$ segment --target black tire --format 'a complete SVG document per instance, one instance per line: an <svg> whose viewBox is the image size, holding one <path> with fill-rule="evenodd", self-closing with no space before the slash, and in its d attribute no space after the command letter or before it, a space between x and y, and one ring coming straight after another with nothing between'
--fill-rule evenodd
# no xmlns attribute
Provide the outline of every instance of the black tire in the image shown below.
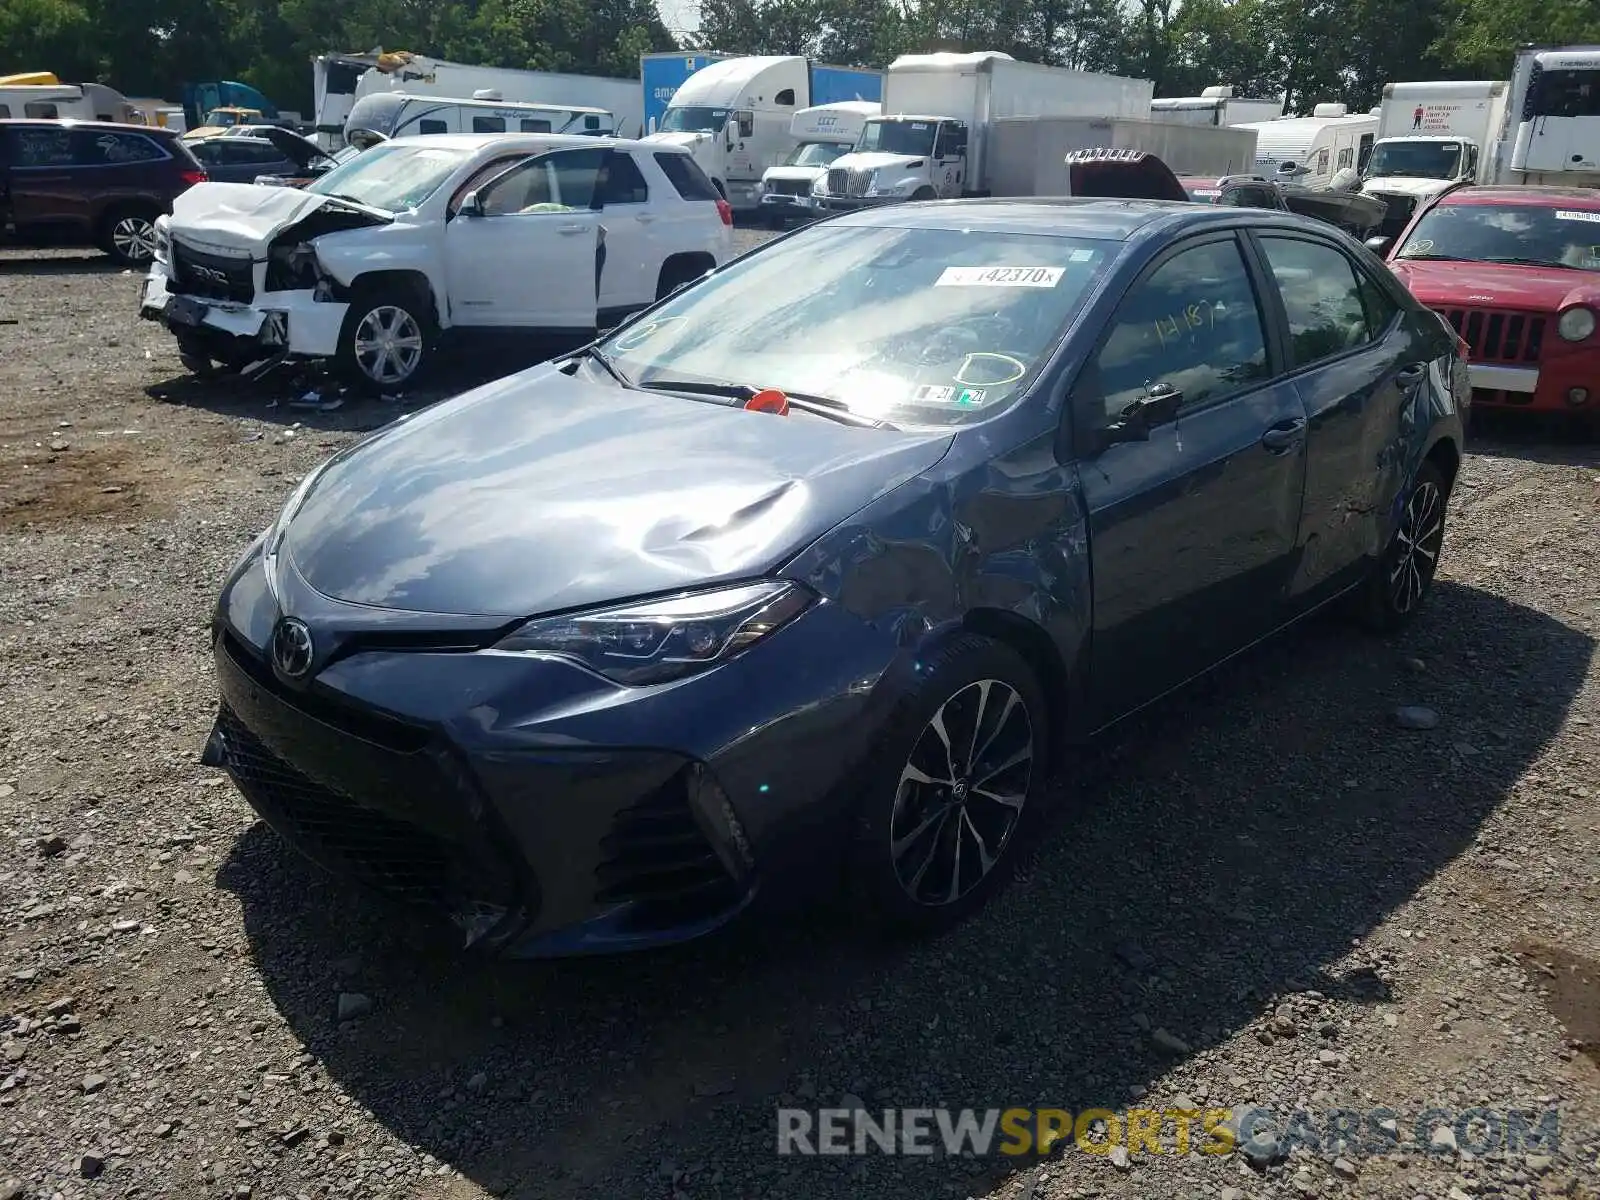
<svg viewBox="0 0 1600 1200"><path fill-rule="evenodd" d="M658 301L664 299L679 287L694 281L704 274L709 269L706 265L683 261L664 263L659 276L656 297Z"/></svg>
<svg viewBox="0 0 1600 1200"><path fill-rule="evenodd" d="M377 284L356 285L340 334L335 364L336 371L354 387L373 394L395 393L416 385L432 364L438 342L431 298L418 286ZM387 337L394 343L374 350L364 348ZM378 370L386 363L393 368L385 372Z"/></svg>
<svg viewBox="0 0 1600 1200"><path fill-rule="evenodd" d="M982 906L1009 879L1018 856L1018 843L1033 831L1048 783L1050 728L1046 697L1026 662L1008 646L986 637L964 633L925 658L917 677L895 707L863 773L849 867L852 898L875 926L890 933L934 933L958 922Z"/></svg>
<svg viewBox="0 0 1600 1200"><path fill-rule="evenodd" d="M1440 470L1431 462L1423 462L1407 490L1396 527L1378 563L1358 596L1357 613L1363 624L1379 634L1399 631L1415 617L1432 587L1443 542L1450 487Z"/></svg>
<svg viewBox="0 0 1600 1200"><path fill-rule="evenodd" d="M917 189L911 197L911 201L929 201L937 198L937 192L931 187L925 186Z"/></svg>
<svg viewBox="0 0 1600 1200"><path fill-rule="evenodd" d="M157 214L148 208L124 207L109 211L102 220L97 239L99 245L113 260L126 266L146 267L153 259L155 251L154 224Z"/></svg>
<svg viewBox="0 0 1600 1200"><path fill-rule="evenodd" d="M196 377L204 379L213 377L219 373L218 365L209 356L185 351L180 348L179 357L181 364Z"/></svg>

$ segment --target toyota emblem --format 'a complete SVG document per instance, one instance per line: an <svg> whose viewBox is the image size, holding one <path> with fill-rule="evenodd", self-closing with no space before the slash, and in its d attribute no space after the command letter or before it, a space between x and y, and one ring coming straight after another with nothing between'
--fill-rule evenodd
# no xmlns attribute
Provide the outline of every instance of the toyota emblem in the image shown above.
<svg viewBox="0 0 1600 1200"><path fill-rule="evenodd" d="M310 670L314 660L315 648L310 630L304 622L296 618L288 617L280 620L273 631L271 646L271 655L275 667L284 676L291 679L303 678Z"/></svg>

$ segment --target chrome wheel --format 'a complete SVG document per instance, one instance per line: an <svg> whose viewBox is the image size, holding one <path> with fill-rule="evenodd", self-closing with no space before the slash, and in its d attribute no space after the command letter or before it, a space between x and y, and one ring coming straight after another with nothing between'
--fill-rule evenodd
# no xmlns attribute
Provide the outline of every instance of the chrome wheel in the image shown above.
<svg viewBox="0 0 1600 1200"><path fill-rule="evenodd" d="M1034 725L1024 699L1012 685L988 678L963 687L941 705L919 735L900 774L889 824L889 853L900 889L916 904L935 907L956 903L986 878L999 861L1018 824L1031 787L1035 755Z"/></svg>
<svg viewBox="0 0 1600 1200"><path fill-rule="evenodd" d="M1395 533L1394 550L1387 577L1389 602L1397 614L1409 614L1418 605L1432 580L1442 544L1445 508L1443 493L1433 481L1425 478L1417 484L1407 503Z"/></svg>
<svg viewBox="0 0 1600 1200"><path fill-rule="evenodd" d="M111 244L114 254L125 261L135 263L144 263L153 260L157 248L153 222L147 216L129 215L120 218L113 224L111 232Z"/></svg>
<svg viewBox="0 0 1600 1200"><path fill-rule="evenodd" d="M420 322L405 309L390 305L379 305L367 312L356 328L353 343L353 352L357 367L373 383L388 385L402 383L418 370L424 351L424 338Z"/></svg>

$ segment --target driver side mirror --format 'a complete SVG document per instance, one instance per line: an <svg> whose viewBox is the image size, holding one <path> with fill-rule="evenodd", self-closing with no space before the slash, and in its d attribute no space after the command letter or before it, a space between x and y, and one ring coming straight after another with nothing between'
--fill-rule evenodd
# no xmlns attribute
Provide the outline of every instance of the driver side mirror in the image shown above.
<svg viewBox="0 0 1600 1200"><path fill-rule="evenodd" d="M479 192L475 190L469 192L463 197L458 210L459 215L470 218L482 218L486 215Z"/></svg>
<svg viewBox="0 0 1600 1200"><path fill-rule="evenodd" d="M1382 256L1392 244L1392 239L1385 236L1374 236L1365 240L1364 245L1375 254Z"/></svg>
<svg viewBox="0 0 1600 1200"><path fill-rule="evenodd" d="M1118 420L1100 431L1100 450L1119 443L1133 441L1148 441L1152 430L1175 419L1183 402L1183 392L1159 381L1149 385L1146 395L1133 401L1123 409Z"/></svg>

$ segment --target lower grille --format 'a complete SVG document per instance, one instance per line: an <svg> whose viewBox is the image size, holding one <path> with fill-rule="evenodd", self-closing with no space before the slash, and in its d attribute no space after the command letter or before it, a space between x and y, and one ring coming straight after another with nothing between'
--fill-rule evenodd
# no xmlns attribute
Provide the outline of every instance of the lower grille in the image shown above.
<svg viewBox="0 0 1600 1200"><path fill-rule="evenodd" d="M179 293L200 298L247 304L254 300L254 263L248 258L243 259L201 252L173 239L170 249L171 273Z"/></svg>
<svg viewBox="0 0 1600 1200"><path fill-rule="evenodd" d="M1474 405L1498 406L1524 406L1532 404L1535 398L1534 393L1512 391L1501 389L1476 388L1472 389L1472 401Z"/></svg>
<svg viewBox="0 0 1600 1200"><path fill-rule="evenodd" d="M411 905L454 913L473 912L486 915L502 913L512 900L489 883L496 875L445 840L410 823L366 807L302 774L253 735L226 705L218 715L229 769L252 806L303 853L330 870L348 875L377 890Z"/></svg>
<svg viewBox="0 0 1600 1200"><path fill-rule="evenodd" d="M1535 363L1539 361L1547 318L1543 315L1494 310L1451 308L1438 310L1468 344L1472 361L1517 364Z"/></svg>
<svg viewBox="0 0 1600 1200"><path fill-rule="evenodd" d="M727 911L739 903L743 891L723 864L689 806L686 772L680 772L643 800L618 812L601 844L602 859L596 870L596 902L607 905L630 902L638 906L633 923L636 928L665 927L706 919Z"/></svg>

